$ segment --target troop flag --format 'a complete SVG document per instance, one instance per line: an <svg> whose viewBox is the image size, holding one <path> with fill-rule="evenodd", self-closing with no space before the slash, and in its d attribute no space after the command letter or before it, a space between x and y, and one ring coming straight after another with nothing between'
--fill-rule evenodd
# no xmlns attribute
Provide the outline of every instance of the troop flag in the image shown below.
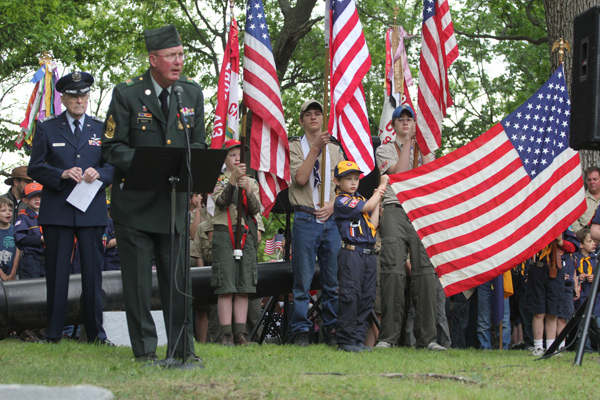
<svg viewBox="0 0 600 400"><path fill-rule="evenodd" d="M400 25L398 28L398 44L396 49L393 48L393 41L392 37L395 33L393 28L388 29L386 36L386 53L384 101L379 127L379 135L381 144L387 143L395 138L395 132L391 122L391 118L394 110L401 104L408 104L414 111L414 107L409 92L408 87L413 85L413 81L406 54L404 43L405 31ZM403 93L397 91L398 85L397 78L402 81L398 83L403 87Z"/></svg>
<svg viewBox="0 0 600 400"><path fill-rule="evenodd" d="M219 77L217 96L217 102L215 112L215 119L211 142L211 148L216 149L220 149L225 141L232 139L238 139L239 135L239 95L238 91L239 83L239 51L238 28L236 20L232 17L222 65Z"/></svg>
<svg viewBox="0 0 600 400"><path fill-rule="evenodd" d="M367 174L374 169L375 164L365 97L362 82L371 66L371 60L354 0L334 0L330 7L331 17L330 59L331 63L331 112L329 122L329 131L335 138L339 140L348 158L358 164L359 168Z"/></svg>
<svg viewBox="0 0 600 400"><path fill-rule="evenodd" d="M441 138L442 120L446 115L446 110L452 103L449 87L447 73L450 66L458 56L458 49L449 8L448 0L424 0L421 56L420 54L419 88L417 106L417 141L422 154L426 155L438 149L441 145Z"/></svg>
<svg viewBox="0 0 600 400"><path fill-rule="evenodd" d="M249 0L247 4L246 23L244 41L244 74L243 87L245 104L252 113L252 122L250 146L251 150L251 167L257 171L260 185L260 195L264 215L268 215L274 204L277 194L288 186L290 180L289 159L289 148L280 90L267 24L261 0Z"/></svg>
<svg viewBox="0 0 600 400"><path fill-rule="evenodd" d="M550 243L586 210L579 154L568 147L569 136L570 104L562 64L544 85L518 109L478 138L455 151L417 169L391 176L392 186L422 241L442 283L447 296L458 293L488 281L527 259Z"/></svg>
<svg viewBox="0 0 600 400"><path fill-rule="evenodd" d="M51 115L57 115L61 113L61 93L55 90L55 85L58 79L57 65L50 59L41 59L42 65L34 75L30 82L35 84L26 109L26 115L20 126L20 133L15 142L16 147L20 149L24 145L31 147L34 134L35 122Z"/></svg>

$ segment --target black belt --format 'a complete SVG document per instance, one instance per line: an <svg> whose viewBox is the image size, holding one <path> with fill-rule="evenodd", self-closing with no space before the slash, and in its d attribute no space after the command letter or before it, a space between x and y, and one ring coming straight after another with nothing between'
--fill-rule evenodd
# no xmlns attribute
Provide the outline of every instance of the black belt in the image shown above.
<svg viewBox="0 0 600 400"><path fill-rule="evenodd" d="M342 242L342 248L347 249L353 251L357 251L366 255L375 254L375 249L374 251L373 245L352 244L344 242Z"/></svg>
<svg viewBox="0 0 600 400"><path fill-rule="evenodd" d="M301 206L295 206L294 209L295 212L301 212L310 214L314 214L315 210L314 208L305 207Z"/></svg>

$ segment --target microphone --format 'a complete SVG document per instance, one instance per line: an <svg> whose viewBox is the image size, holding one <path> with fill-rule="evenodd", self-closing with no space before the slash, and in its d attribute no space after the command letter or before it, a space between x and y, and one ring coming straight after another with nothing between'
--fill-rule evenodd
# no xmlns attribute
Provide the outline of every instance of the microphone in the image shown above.
<svg viewBox="0 0 600 400"><path fill-rule="evenodd" d="M173 90L175 94L178 108L178 112L179 111L183 109L183 103L182 96L184 91L182 87L180 86L174 86Z"/></svg>

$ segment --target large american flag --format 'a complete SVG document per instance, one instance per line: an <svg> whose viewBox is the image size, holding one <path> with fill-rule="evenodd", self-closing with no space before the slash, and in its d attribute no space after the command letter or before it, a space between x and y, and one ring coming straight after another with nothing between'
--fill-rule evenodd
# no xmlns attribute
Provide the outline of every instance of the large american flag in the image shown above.
<svg viewBox="0 0 600 400"><path fill-rule="evenodd" d="M290 180L289 159L289 147L278 79L266 20L262 0L249 0L247 5L246 22L244 40L244 77L243 81L244 99L245 104L252 112L252 124L250 145L251 151L251 167L257 171L260 185L260 196L265 216L269 213L274 204L277 194L288 186Z"/></svg>
<svg viewBox="0 0 600 400"><path fill-rule="evenodd" d="M550 243L586 210L579 154L568 147L569 133L570 105L562 65L541 88L541 89L509 116L473 141L457 150L418 169L391 176L392 186L424 244L447 295L458 293L486 282L522 262Z"/></svg>
<svg viewBox="0 0 600 400"><path fill-rule="evenodd" d="M422 153L428 154L438 149L441 144L442 119L446 116L446 109L453 104L449 89L447 71L458 55L458 48L455 36L449 8L448 0L424 0L422 43L420 59L419 82L417 106L417 140Z"/></svg>
<svg viewBox="0 0 600 400"><path fill-rule="evenodd" d="M362 82L371 66L371 59L366 43L354 0L334 0L331 9L331 43L330 47L331 67L331 113L329 121L329 132L340 141L349 159L357 163L360 169L366 174L374 168L374 157L364 92Z"/></svg>

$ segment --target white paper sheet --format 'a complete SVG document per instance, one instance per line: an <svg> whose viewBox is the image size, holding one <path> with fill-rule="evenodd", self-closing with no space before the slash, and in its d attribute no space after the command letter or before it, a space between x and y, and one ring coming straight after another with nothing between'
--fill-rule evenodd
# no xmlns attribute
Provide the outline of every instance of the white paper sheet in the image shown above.
<svg viewBox="0 0 600 400"><path fill-rule="evenodd" d="M102 185L101 181L96 179L92 183L88 183L84 181L77 184L67 199L67 203L68 202L83 212L85 212L98 192Z"/></svg>

